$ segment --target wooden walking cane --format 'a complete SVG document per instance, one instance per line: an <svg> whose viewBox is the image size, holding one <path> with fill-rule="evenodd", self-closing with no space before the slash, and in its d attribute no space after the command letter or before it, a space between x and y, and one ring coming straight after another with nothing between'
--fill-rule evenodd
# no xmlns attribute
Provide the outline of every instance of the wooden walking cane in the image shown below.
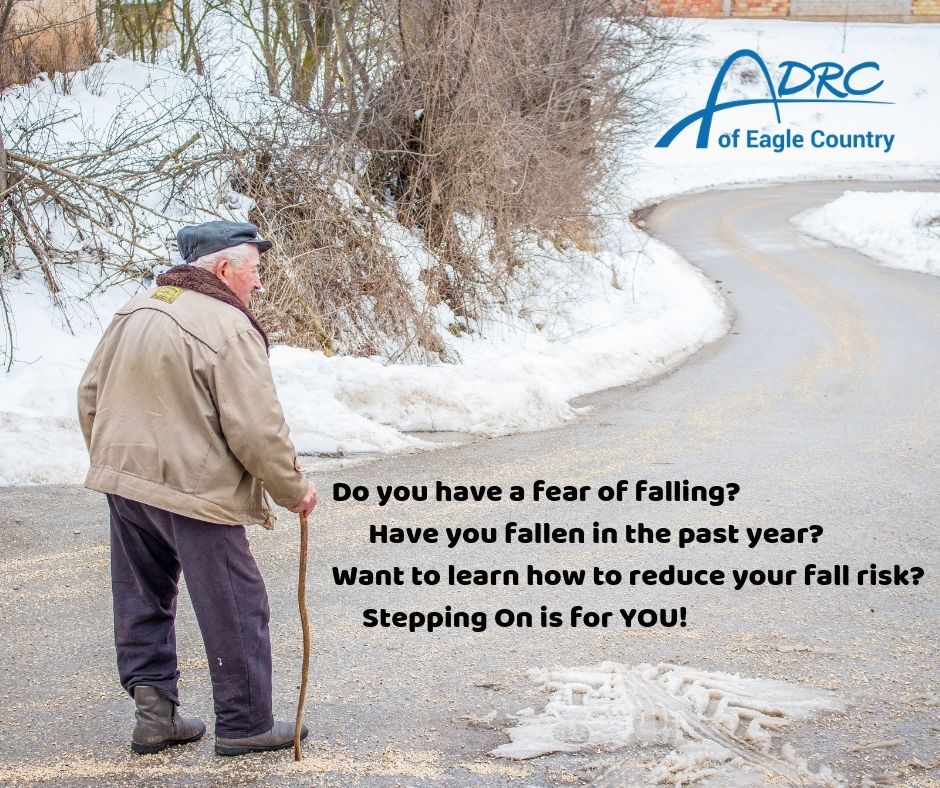
<svg viewBox="0 0 940 788"><path fill-rule="evenodd" d="M300 549L298 587L298 601L303 639L302 675L295 723L294 744L294 762L301 760L301 734L310 658L310 636L306 602L306 591L305 587L308 543L308 520L306 512L300 512Z"/></svg>

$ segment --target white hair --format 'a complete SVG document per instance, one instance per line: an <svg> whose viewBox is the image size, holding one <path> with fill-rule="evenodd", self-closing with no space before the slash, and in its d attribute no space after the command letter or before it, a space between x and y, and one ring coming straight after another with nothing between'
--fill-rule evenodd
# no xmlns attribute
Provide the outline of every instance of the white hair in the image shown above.
<svg viewBox="0 0 940 788"><path fill-rule="evenodd" d="M250 244L244 243L235 246L204 255L193 261L190 265L205 269L214 272L217 265L224 260L231 262L235 267L240 269L248 262Z"/></svg>

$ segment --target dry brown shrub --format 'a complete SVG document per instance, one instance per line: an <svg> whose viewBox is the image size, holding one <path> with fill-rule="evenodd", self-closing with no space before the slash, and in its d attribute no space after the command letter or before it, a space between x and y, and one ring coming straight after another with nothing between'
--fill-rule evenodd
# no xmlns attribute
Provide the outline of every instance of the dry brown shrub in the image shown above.
<svg viewBox="0 0 940 788"><path fill-rule="evenodd" d="M74 71L85 68L96 60L98 51L94 0L0 0L0 91L14 84L26 83L38 74L43 72L51 74Z"/></svg>
<svg viewBox="0 0 940 788"><path fill-rule="evenodd" d="M256 201L249 218L258 225L264 235L275 240L275 247L262 258L262 276L266 290L253 301L261 319L279 342L320 350L327 354L380 355L389 359L416 362L443 359L444 347L432 324L426 305L419 308L397 262L382 238L374 212L340 197L318 170L322 162L307 149L273 146L255 155L233 182L240 192ZM257 152L262 144L255 140L254 148Z"/></svg>
<svg viewBox="0 0 940 788"><path fill-rule="evenodd" d="M374 156L367 177L376 193L390 192L396 201L400 221L424 229L428 243L455 272L442 269L430 276L457 312L472 313L482 277L478 250L461 233L455 216L481 217L486 224L485 248L493 263L489 274L509 276L521 262L516 251L521 233L575 239L578 247L591 249L598 219L597 198L612 168L618 167L620 146L648 117L651 109L641 90L673 45L661 22L644 15L646 7L596 0L400 0L398 70L378 90L361 137Z"/></svg>
<svg viewBox="0 0 940 788"><path fill-rule="evenodd" d="M623 142L651 118L651 104L643 89L676 43L668 24L648 16L644 3L603 0L397 0L393 3L307 4L317 20L343 18L333 38L312 37L320 66L317 89L288 99L273 82L268 89L283 102L264 125L291 128L280 139L248 140L240 149L254 152L235 188L257 201L251 218L281 245L270 258L270 292L262 310L287 341L332 352L381 353L391 358L437 358L444 352L426 311L415 306L408 281L383 243L369 210L359 212L337 198L330 183L360 186L362 204L390 205L400 222L417 230L432 253L418 278L428 289L431 304L443 299L459 317L480 317L504 297L507 283L528 260L521 246L540 235L560 250L596 251L603 218L600 204L609 175L619 168ZM298 57L305 47L275 46L258 33L259 59L265 63Z"/></svg>

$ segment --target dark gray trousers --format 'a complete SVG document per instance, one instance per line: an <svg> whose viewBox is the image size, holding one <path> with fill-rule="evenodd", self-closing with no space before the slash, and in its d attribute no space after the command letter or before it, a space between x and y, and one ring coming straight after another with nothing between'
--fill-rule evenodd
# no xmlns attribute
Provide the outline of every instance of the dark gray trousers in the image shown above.
<svg viewBox="0 0 940 788"><path fill-rule="evenodd" d="M269 631L270 612L264 583L248 544L244 526L214 524L180 515L109 493L111 545L111 568L116 652L121 685L132 695L135 685L150 686L179 705L175 621L180 573L184 576L204 642L212 682L217 736L236 738L264 733L273 726L271 649Z"/></svg>

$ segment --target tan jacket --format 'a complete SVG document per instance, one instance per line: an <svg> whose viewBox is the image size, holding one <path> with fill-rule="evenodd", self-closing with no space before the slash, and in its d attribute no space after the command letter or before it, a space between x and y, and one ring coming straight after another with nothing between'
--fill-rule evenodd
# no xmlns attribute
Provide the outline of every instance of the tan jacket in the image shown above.
<svg viewBox="0 0 940 788"><path fill-rule="evenodd" d="M162 287L136 296L117 313L101 340L82 379L78 393L79 419L92 462L84 485L93 490L115 494L198 519L225 524L259 523L273 528L273 517L265 496L266 490L277 503L288 508L300 503L307 491L306 477L295 468L296 455L277 396L263 340L243 312L207 295L175 287Z"/></svg>

